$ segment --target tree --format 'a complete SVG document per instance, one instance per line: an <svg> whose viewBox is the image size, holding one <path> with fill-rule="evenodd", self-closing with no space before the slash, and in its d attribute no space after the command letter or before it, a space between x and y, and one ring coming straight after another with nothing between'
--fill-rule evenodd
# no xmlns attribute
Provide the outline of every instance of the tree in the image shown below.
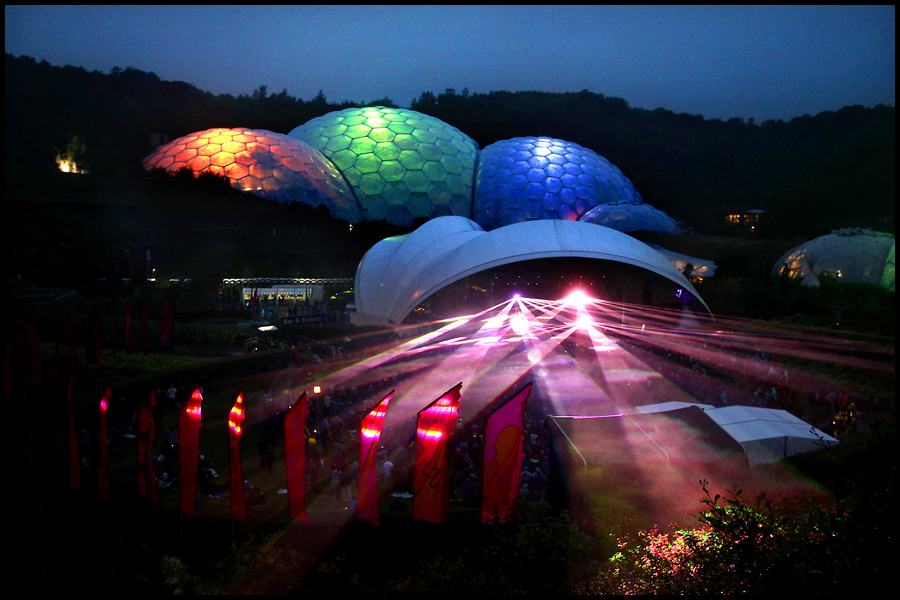
<svg viewBox="0 0 900 600"><path fill-rule="evenodd" d="M389 97L385 96L385 97L373 100L363 105L367 107L381 106L391 108L399 108Z"/></svg>
<svg viewBox="0 0 900 600"><path fill-rule="evenodd" d="M435 96L432 92L428 91L422 93L418 98L411 101L410 109L424 112L435 107L437 103Z"/></svg>
<svg viewBox="0 0 900 600"><path fill-rule="evenodd" d="M260 85L252 94L252 98L255 100L265 100L267 97L267 85Z"/></svg>

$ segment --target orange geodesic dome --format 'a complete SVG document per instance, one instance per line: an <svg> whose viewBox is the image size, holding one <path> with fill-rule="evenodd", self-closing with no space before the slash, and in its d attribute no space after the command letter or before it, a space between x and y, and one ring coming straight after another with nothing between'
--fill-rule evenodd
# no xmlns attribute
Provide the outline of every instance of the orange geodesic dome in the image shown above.
<svg viewBox="0 0 900 600"><path fill-rule="evenodd" d="M215 128L183 136L158 148L143 160L143 167L149 170L160 168L173 172L186 168L192 170L196 176L207 171L227 177L234 188L283 202L301 202L316 207L325 205L335 217L354 223L362 221L364 217L354 194L337 168L321 152L304 142L276 132L239 128Z"/></svg>

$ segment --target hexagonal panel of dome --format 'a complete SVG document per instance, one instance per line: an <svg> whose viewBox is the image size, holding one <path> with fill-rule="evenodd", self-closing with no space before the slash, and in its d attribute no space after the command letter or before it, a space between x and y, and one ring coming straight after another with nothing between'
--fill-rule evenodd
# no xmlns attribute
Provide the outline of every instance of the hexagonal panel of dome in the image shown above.
<svg viewBox="0 0 900 600"><path fill-rule="evenodd" d="M367 221L385 220L395 225L408 226L417 218L428 219L444 215L471 216L471 200L478 146L471 138L443 121L408 109L381 107L364 107L337 111L315 118L291 131L289 137L302 141L321 151L343 174L359 201Z"/></svg>
<svg viewBox="0 0 900 600"><path fill-rule="evenodd" d="M487 231L510 224L539 219L576 220L595 206L608 203L642 204L643 200L630 180L616 167L597 153L574 143L550 137L520 137L497 142L486 147L481 152L476 176L473 211L473 219Z"/></svg>
<svg viewBox="0 0 900 600"><path fill-rule="evenodd" d="M190 169L196 176L207 171L227 177L233 187L252 194L285 202L301 202L314 207L325 205L335 217L354 223L362 221L364 217L354 195L341 174L318 150L299 140L266 130L239 128L215 128L183 136L158 148L143 160L143 167L149 170L159 168L172 172L185 168Z"/></svg>

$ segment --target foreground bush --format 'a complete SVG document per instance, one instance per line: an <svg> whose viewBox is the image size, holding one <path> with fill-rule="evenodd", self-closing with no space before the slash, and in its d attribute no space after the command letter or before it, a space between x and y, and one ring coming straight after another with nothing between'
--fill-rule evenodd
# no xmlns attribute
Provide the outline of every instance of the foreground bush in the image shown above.
<svg viewBox="0 0 900 600"><path fill-rule="evenodd" d="M730 498L710 495L703 480L705 512L699 516L700 527L664 533L657 528L617 537L619 550L583 592L609 594L649 594L828 593L856 593L883 588L892 581L888 563L892 554L892 518L883 518L893 506L884 506L877 516L859 504L891 499L891 494L866 497L855 493L838 500L805 493L771 500L763 492L750 502L741 499L741 489L729 490ZM892 475L884 480L892 492Z"/></svg>

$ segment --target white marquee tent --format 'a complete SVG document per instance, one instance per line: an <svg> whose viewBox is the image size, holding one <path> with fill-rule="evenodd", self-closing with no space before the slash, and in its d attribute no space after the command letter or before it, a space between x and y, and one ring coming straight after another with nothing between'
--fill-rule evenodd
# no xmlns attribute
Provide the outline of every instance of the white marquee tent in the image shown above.
<svg viewBox="0 0 900 600"><path fill-rule="evenodd" d="M671 402L637 407L637 413L648 413L679 409L688 406L699 406L717 424L739 443L744 450L751 467L761 464L775 462L784 458L839 443L837 439L817 429L804 421L784 410L745 406L732 406L720 408L714 408L705 405Z"/></svg>

